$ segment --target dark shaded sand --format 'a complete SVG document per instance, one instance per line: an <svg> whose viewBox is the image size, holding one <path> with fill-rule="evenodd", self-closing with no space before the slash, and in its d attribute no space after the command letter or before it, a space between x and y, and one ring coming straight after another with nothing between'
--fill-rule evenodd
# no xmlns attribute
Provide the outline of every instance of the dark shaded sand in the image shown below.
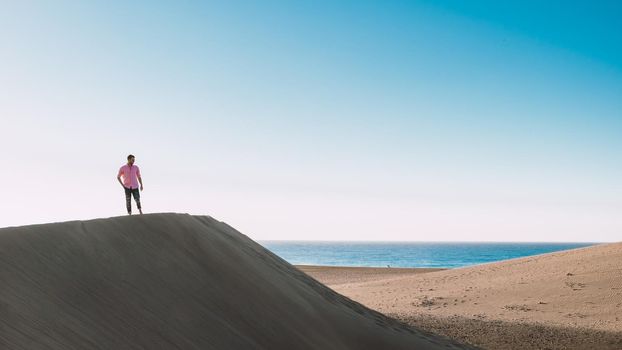
<svg viewBox="0 0 622 350"><path fill-rule="evenodd" d="M455 344L448 339L408 326L336 293L226 224L210 217L170 213L161 213L4 228L0 230L0 349L184 349L465 349L470 347Z"/></svg>
<svg viewBox="0 0 622 350"><path fill-rule="evenodd" d="M622 349L622 243L611 243L461 268L433 271L426 269L367 268L308 266L296 266L338 292L381 312L419 328L487 349Z"/></svg>
<svg viewBox="0 0 622 350"><path fill-rule="evenodd" d="M399 318L403 321L417 327L437 334L441 334L485 349L506 350L522 349L531 350L541 349L546 350L562 349L591 350L622 350L622 333L578 327L562 326L553 326L535 322L476 319L460 316L439 317L422 314L408 318Z"/></svg>

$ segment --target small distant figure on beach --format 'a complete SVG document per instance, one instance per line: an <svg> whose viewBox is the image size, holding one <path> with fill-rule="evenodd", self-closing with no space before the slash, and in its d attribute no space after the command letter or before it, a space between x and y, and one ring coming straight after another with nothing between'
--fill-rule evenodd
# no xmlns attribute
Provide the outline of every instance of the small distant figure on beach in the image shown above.
<svg viewBox="0 0 622 350"><path fill-rule="evenodd" d="M140 214L143 214L141 206L139 188L139 181L140 183L140 191L143 191L143 184L139 167L134 165L135 159L134 155L131 154L127 156L127 164L121 166L118 172L117 179L124 189L125 193L127 211L130 216L132 210L131 203L131 196L133 196ZM123 176L123 182L121 179Z"/></svg>

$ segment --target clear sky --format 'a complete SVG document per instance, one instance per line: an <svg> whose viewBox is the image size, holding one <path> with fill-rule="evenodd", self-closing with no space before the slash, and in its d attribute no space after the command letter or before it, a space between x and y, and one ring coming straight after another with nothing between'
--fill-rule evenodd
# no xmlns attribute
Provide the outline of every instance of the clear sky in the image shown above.
<svg viewBox="0 0 622 350"><path fill-rule="evenodd" d="M253 239L456 241L620 241L622 222L622 4L617 1L382 1L0 1L0 227L124 215L124 192L115 177L127 154L134 153L146 186L141 198L146 212L172 211L206 215L225 221Z"/></svg>

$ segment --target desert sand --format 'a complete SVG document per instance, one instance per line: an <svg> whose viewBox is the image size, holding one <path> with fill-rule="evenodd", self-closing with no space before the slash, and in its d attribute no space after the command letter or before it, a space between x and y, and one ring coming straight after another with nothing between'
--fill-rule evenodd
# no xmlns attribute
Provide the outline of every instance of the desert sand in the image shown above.
<svg viewBox="0 0 622 350"><path fill-rule="evenodd" d="M336 293L226 224L208 216L167 213L160 213L4 228L0 229L0 349L185 349L465 349L470 348L397 321Z"/></svg>
<svg viewBox="0 0 622 350"><path fill-rule="evenodd" d="M418 327L487 349L622 349L622 243L611 243L472 266L430 272L426 269L368 268L336 267L302 266L297 267L340 293L369 307Z"/></svg>

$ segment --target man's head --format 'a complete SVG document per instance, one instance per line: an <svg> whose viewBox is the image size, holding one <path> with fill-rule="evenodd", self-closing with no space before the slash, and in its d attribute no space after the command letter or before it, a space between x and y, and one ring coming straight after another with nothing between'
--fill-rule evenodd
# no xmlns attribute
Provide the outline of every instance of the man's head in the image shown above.
<svg viewBox="0 0 622 350"><path fill-rule="evenodd" d="M129 165L132 165L133 164L135 160L135 156L131 154L127 156L127 160Z"/></svg>

